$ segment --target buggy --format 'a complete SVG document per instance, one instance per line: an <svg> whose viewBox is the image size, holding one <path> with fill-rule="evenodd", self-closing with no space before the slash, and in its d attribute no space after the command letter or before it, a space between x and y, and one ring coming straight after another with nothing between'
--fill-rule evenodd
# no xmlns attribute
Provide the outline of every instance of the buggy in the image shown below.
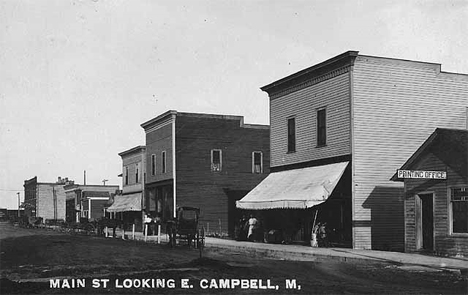
<svg viewBox="0 0 468 295"><path fill-rule="evenodd" d="M186 240L189 247L193 245L201 250L203 248L205 241L205 237L204 228L199 226L198 221L199 221L200 209L198 208L184 206L186 207L179 207L177 210L177 218L172 220L167 221L167 227L166 229L169 236L169 243L172 248L176 245L176 239L182 240Z"/></svg>

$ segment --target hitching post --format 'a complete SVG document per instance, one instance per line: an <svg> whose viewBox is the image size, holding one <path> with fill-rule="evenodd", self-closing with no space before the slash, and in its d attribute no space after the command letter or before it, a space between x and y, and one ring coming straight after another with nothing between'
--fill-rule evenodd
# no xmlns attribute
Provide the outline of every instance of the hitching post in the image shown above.
<svg viewBox="0 0 468 295"><path fill-rule="evenodd" d="M149 224L145 224L144 231L144 240L146 243L147 239L148 225Z"/></svg>
<svg viewBox="0 0 468 295"><path fill-rule="evenodd" d="M161 240L161 226L162 225L158 224L158 232L157 243L160 244Z"/></svg>

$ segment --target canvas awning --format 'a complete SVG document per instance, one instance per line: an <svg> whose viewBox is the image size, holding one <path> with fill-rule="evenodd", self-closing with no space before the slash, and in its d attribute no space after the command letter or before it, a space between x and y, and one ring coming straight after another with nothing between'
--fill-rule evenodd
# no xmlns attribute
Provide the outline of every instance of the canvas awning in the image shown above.
<svg viewBox="0 0 468 295"><path fill-rule="evenodd" d="M258 185L243 198L235 203L238 209L243 209L253 210L272 209L304 209L312 207L326 201L333 191L349 162L338 163L271 173Z"/></svg>
<svg viewBox="0 0 468 295"><path fill-rule="evenodd" d="M106 210L109 212L118 212L137 211L141 211L142 209L141 203L142 193L138 192L139 193L135 193L126 195L118 195L114 197L114 201L111 206Z"/></svg>

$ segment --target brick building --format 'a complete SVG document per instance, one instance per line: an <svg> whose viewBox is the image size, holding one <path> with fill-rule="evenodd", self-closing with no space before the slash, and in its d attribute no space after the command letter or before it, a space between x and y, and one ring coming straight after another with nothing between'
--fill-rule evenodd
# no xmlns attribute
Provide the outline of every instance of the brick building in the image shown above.
<svg viewBox="0 0 468 295"><path fill-rule="evenodd" d="M43 182L38 182L37 176L24 181L24 197L25 195L23 206L25 211L25 215L29 217L35 217L42 218L44 221L48 219L55 220L65 220L65 197L64 186L74 183L73 181L69 181L68 178L58 178L57 182L53 183Z"/></svg>
<svg viewBox="0 0 468 295"><path fill-rule="evenodd" d="M174 217L177 206L191 206L201 208L201 223L209 232L233 233L235 221L239 218L235 203L260 182L269 172L269 126L244 124L242 116L234 116L188 113L169 111L141 125L146 134L146 163L145 210L153 215L159 215L165 220Z"/></svg>
<svg viewBox="0 0 468 295"><path fill-rule="evenodd" d="M287 208L300 211L305 215L294 221L302 224L303 239L307 239L316 211L318 211L318 220L325 221L336 230L336 234L354 248L404 250L404 211L403 184L390 181L391 177L406 159L411 156L436 127L467 129L468 75L443 72L440 64L361 55L356 51L348 51L323 62L283 78L261 88L268 93L270 102L271 152L271 173L269 178L277 178L276 188L263 193L255 191L238 205L247 209L270 209ZM309 182L290 186L288 172L293 170L300 177L310 174ZM280 201L285 198L285 202L273 206L250 205L254 201ZM299 199L285 193L295 190ZM327 174L324 179L313 176L312 171L318 175ZM267 184L272 182L267 178Z"/></svg>

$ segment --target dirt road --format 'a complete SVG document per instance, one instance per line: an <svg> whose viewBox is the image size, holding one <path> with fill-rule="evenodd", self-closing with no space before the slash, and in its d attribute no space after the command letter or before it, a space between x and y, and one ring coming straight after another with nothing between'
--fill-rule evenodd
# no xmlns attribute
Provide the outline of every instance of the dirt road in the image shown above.
<svg viewBox="0 0 468 295"><path fill-rule="evenodd" d="M274 294L360 294L364 293L403 294L466 294L468 290L468 280L456 273L433 271L411 271L403 270L396 265L366 262L358 263L345 263L331 260L326 262L304 262L280 260L272 260L246 253L237 253L220 250L214 251L206 250L201 260L197 250L179 246L173 249L165 245L161 245L115 239L65 234L47 230L19 228L0 222L1 281L0 294L23 293L66 294L101 294L128 293L171 294L249 294L253 293Z"/></svg>

